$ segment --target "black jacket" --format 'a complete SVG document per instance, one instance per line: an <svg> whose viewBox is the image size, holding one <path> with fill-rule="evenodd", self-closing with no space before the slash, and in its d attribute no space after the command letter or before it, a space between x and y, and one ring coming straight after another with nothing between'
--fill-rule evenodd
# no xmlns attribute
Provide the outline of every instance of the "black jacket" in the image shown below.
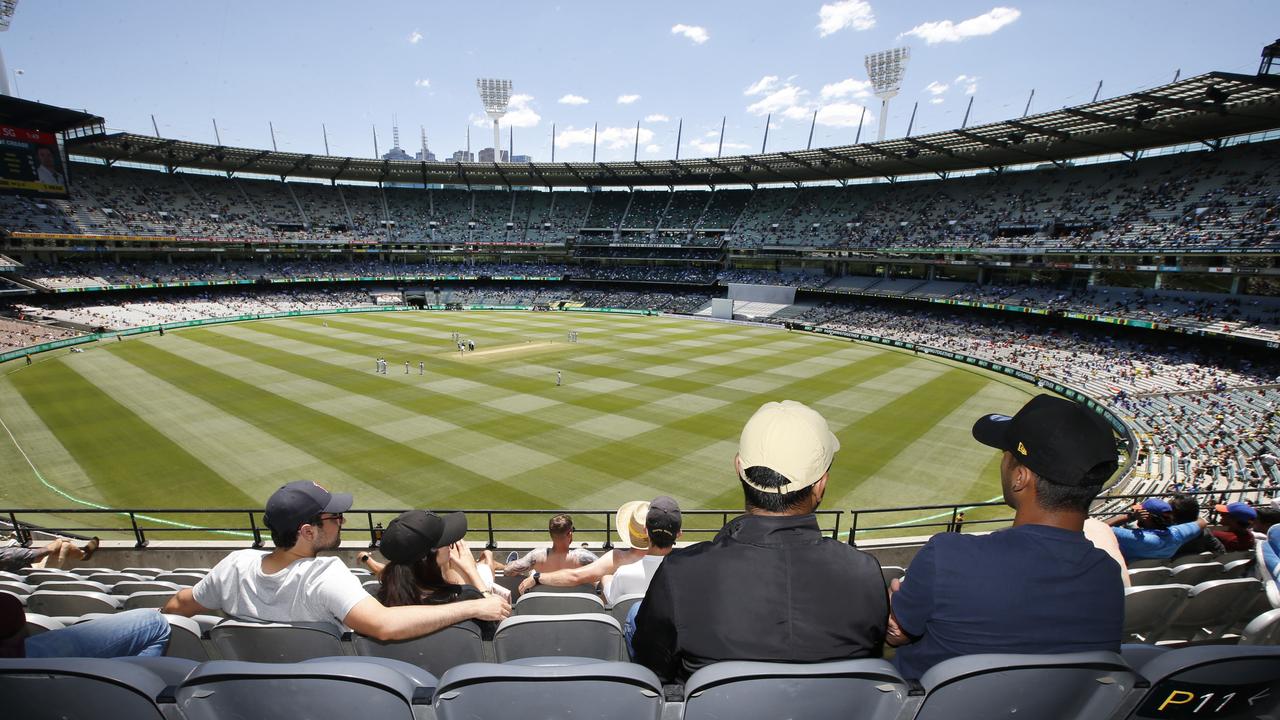
<svg viewBox="0 0 1280 720"><path fill-rule="evenodd" d="M633 644L636 661L652 669L664 682L684 681L694 670L717 661L738 660L813 662L881 656L888 614L887 592L877 559L842 542L821 535L815 514L799 516L740 516L726 524L713 540L673 551L656 570L638 614Z"/></svg>

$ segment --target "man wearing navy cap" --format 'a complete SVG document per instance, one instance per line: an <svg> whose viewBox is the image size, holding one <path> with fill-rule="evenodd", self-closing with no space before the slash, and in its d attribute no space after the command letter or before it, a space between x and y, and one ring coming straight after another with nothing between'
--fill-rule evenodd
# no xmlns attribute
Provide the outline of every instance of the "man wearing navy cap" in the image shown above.
<svg viewBox="0 0 1280 720"><path fill-rule="evenodd" d="M971 433L979 442L1003 451L1000 473L1005 502L1016 511L1012 527L984 535L941 533L932 537L913 558L904 580L891 583L891 612L887 642L899 648L893 661L905 678L918 679L935 664L957 656L982 653L1063 653L1093 651L1119 651L1124 610L1123 583L1115 560L1091 543L1082 532L1089 505L1118 467L1113 431L1097 414L1069 400L1041 395L1028 402L1015 416L988 415L978 420Z"/></svg>
<svg viewBox="0 0 1280 720"><path fill-rule="evenodd" d="M465 601L447 605L387 607L366 593L358 580L337 557L318 557L318 553L339 548L345 512L353 506L351 494L330 492L312 481L294 481L278 489L267 502L264 521L271 532L274 551L248 549L231 552L192 588L183 588L166 603L163 612L190 616L220 610L234 618L269 622L329 624L338 632L343 626L382 641L415 638L465 620L500 620L510 615L510 604L499 597Z"/></svg>
<svg viewBox="0 0 1280 720"><path fill-rule="evenodd" d="M1212 530L1212 535L1222 542L1223 546L1228 552L1237 551L1250 551L1254 549L1254 537L1251 529L1258 516L1257 511L1251 506L1243 502L1235 502L1214 507L1220 515L1221 523L1221 529Z"/></svg>

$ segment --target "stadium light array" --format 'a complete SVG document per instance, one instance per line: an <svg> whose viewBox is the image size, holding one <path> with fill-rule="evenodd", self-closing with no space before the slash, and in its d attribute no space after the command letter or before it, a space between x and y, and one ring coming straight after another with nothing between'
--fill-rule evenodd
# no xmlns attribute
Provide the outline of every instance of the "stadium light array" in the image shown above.
<svg viewBox="0 0 1280 720"><path fill-rule="evenodd" d="M495 163L500 160L500 146L499 119L506 114L507 108L512 92L512 81L508 80L483 78L476 81L477 89L485 109L486 114L492 119L494 138L493 146Z"/></svg>
<svg viewBox="0 0 1280 720"><path fill-rule="evenodd" d="M886 134L889 100L898 94L904 77L907 63L910 57L910 50L907 46L865 55L864 61L875 95L883 101L880 112L879 129L877 141L883 141Z"/></svg>
<svg viewBox="0 0 1280 720"><path fill-rule="evenodd" d="M0 0L0 32L8 31L19 0ZM3 55L0 53L0 94L8 96L13 94L10 85L10 75L5 66Z"/></svg>

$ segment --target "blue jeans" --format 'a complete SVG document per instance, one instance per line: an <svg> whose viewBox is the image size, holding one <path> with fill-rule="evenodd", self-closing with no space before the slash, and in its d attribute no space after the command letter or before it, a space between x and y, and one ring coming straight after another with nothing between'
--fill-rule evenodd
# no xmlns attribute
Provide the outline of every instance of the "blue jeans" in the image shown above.
<svg viewBox="0 0 1280 720"><path fill-rule="evenodd" d="M91 620L62 629L49 631L27 638L24 644L26 656L30 658L71 658L75 657L104 658L139 656L161 656L165 653L170 633L169 625L161 613L152 609L136 609Z"/></svg>
<svg viewBox="0 0 1280 720"><path fill-rule="evenodd" d="M642 601L635 603L629 610L624 625L624 636L629 656L634 657L634 652L632 644L633 637L636 630L636 618L642 602Z"/></svg>

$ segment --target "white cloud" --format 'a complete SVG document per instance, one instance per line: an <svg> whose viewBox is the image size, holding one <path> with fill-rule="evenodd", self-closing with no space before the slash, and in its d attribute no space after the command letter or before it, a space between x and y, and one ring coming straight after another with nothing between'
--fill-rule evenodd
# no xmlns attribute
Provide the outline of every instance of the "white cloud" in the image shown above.
<svg viewBox="0 0 1280 720"><path fill-rule="evenodd" d="M539 125L541 117L530 105L534 98L530 95L524 94L517 94L510 97L507 112L500 121L501 126L523 128L535 127ZM486 115L471 115L473 125L480 127L492 127L492 122Z"/></svg>
<svg viewBox="0 0 1280 720"><path fill-rule="evenodd" d="M949 85L941 83L937 81L932 81L926 86L925 90L935 97L946 93L949 88Z"/></svg>
<svg viewBox="0 0 1280 720"><path fill-rule="evenodd" d="M618 96L617 101L618 104L631 104L639 100L641 96L637 94L626 94Z"/></svg>
<svg viewBox="0 0 1280 720"><path fill-rule="evenodd" d="M635 127L603 127L599 129L598 146L607 149L616 150L629 149L633 148L637 137L637 133ZM590 147L593 141L594 129L590 127L578 129L570 128L560 131L555 141L558 147L568 148L578 145ZM642 127L639 132L639 142L643 145L651 143L654 137L654 132Z"/></svg>
<svg viewBox="0 0 1280 720"><path fill-rule="evenodd" d="M797 119L808 118L812 111L806 106L793 105L784 109L781 114L786 118L791 119ZM777 127L777 123L771 123L771 127Z"/></svg>
<svg viewBox="0 0 1280 720"><path fill-rule="evenodd" d="M941 97L935 97L930 99L930 104L941 104L945 102L945 99Z"/></svg>
<svg viewBox="0 0 1280 720"><path fill-rule="evenodd" d="M820 30L820 35L824 37L845 28L852 28L856 30L867 30L875 26L876 21L870 4L862 0L840 0L836 2L825 4L819 10L820 23L816 26Z"/></svg>
<svg viewBox="0 0 1280 720"><path fill-rule="evenodd" d="M836 127L857 127L861 119L866 124L875 124L874 114L867 112L864 117L864 106L856 103L834 103L821 107L818 112L817 123L820 125Z"/></svg>
<svg viewBox="0 0 1280 720"><path fill-rule="evenodd" d="M414 30L409 36L408 41L412 44L416 44L424 38L423 34L417 30Z"/></svg>
<svg viewBox="0 0 1280 720"><path fill-rule="evenodd" d="M779 113L793 106L802 105L804 97L808 92L794 85L787 84L781 88L770 93L760 100L748 106L747 111L756 115L765 115L771 113Z"/></svg>
<svg viewBox="0 0 1280 720"><path fill-rule="evenodd" d="M645 153L653 154L661 152L663 146L656 144L648 144L643 148Z"/></svg>
<svg viewBox="0 0 1280 720"><path fill-rule="evenodd" d="M719 131L715 130L710 130L704 133L704 137L719 137Z"/></svg>
<svg viewBox="0 0 1280 720"><path fill-rule="evenodd" d="M573 94L564 94L557 102L561 104L572 105L584 105L589 103L588 98Z"/></svg>
<svg viewBox="0 0 1280 720"><path fill-rule="evenodd" d="M852 78L848 78L835 83L824 85L820 93L822 99L826 100L845 97L863 98L871 96L872 83L868 80L859 80Z"/></svg>
<svg viewBox="0 0 1280 720"><path fill-rule="evenodd" d="M974 95L977 91L977 83L980 78L976 76L970 76L962 74L956 77L955 84L964 86L964 91L966 95Z"/></svg>
<svg viewBox="0 0 1280 720"><path fill-rule="evenodd" d="M754 83L744 90L743 94L749 96L761 94L773 90L777 85L779 80L778 76L764 76L758 81Z"/></svg>
<svg viewBox="0 0 1280 720"><path fill-rule="evenodd" d="M703 141L701 140L695 140L690 143L693 148L707 156L714 155L720 147L719 143L714 140ZM722 150L725 152L731 152L737 150L747 150L748 146L742 143L728 142L724 142Z"/></svg>
<svg viewBox="0 0 1280 720"><path fill-rule="evenodd" d="M643 121L653 123L662 122L669 122L670 118L668 116L661 114L650 114L645 117Z"/></svg>
<svg viewBox="0 0 1280 720"><path fill-rule="evenodd" d="M676 24L670 30L674 34L682 35L697 44L703 44L709 39L709 35L707 31L704 27L681 24Z"/></svg>
<svg viewBox="0 0 1280 720"><path fill-rule="evenodd" d="M431 85L430 80L425 78L414 80L414 86L421 88L429 88Z"/></svg>
<svg viewBox="0 0 1280 720"><path fill-rule="evenodd" d="M919 37L930 45L945 42L958 42L971 37L990 35L1019 18L1021 13L1017 8L996 7L986 13L954 23L950 20L927 22L916 26L902 35Z"/></svg>

